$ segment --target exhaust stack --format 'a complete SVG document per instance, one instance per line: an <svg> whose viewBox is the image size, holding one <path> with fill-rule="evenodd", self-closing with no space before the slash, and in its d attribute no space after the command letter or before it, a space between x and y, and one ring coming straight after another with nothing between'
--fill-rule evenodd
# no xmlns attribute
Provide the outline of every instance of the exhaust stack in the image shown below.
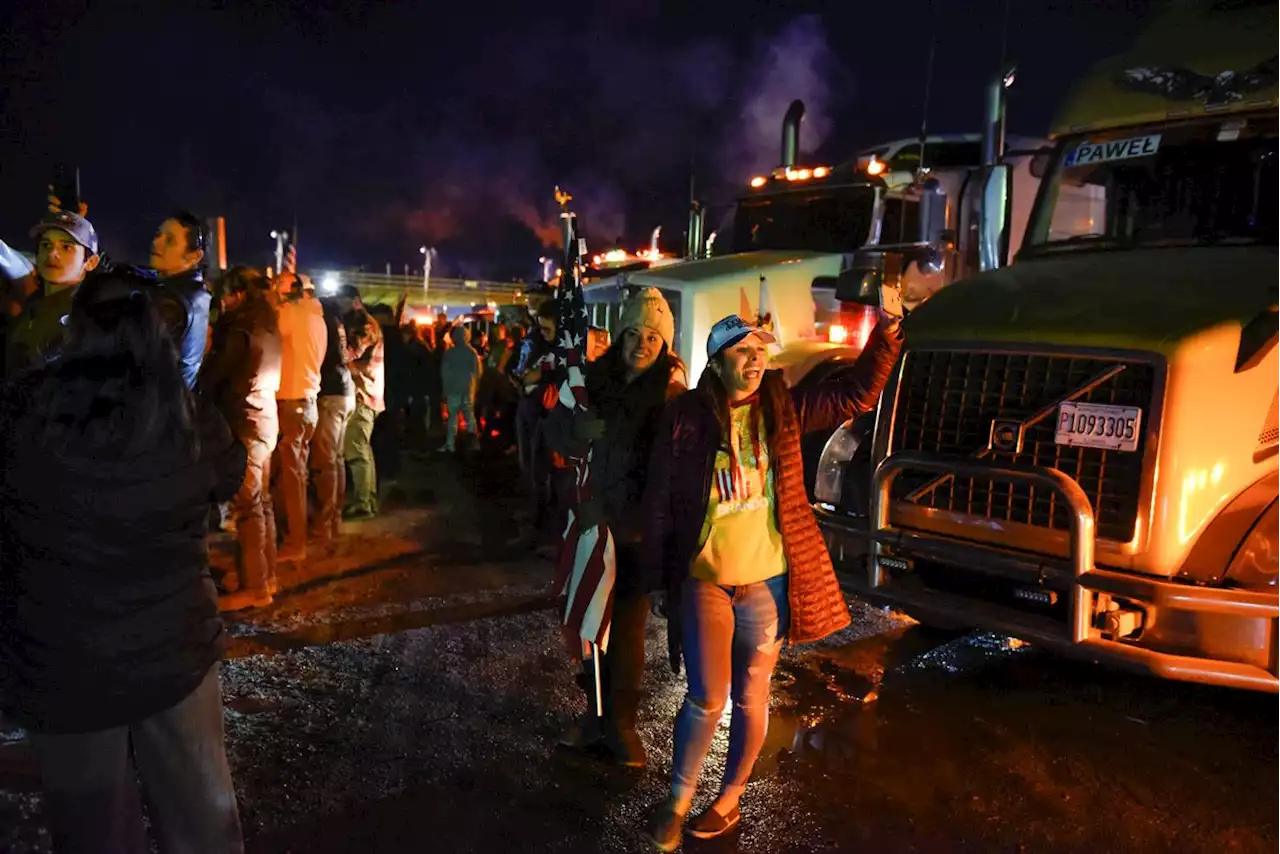
<svg viewBox="0 0 1280 854"><path fill-rule="evenodd" d="M1016 69L1011 65L1003 69L1001 74L993 79L987 86L982 144L983 167L989 168L999 163L1004 153L1005 135L1006 91L1013 83Z"/></svg>
<svg viewBox="0 0 1280 854"><path fill-rule="evenodd" d="M706 212L701 203L695 200L690 204L689 220L687 236L686 255L687 260L694 260L702 257L703 236L705 228Z"/></svg>
<svg viewBox="0 0 1280 854"><path fill-rule="evenodd" d="M797 162L799 154L799 136L800 124L804 116L805 106L802 100L796 99L790 105L784 117L782 130L781 163L782 168L787 169L793 168Z"/></svg>

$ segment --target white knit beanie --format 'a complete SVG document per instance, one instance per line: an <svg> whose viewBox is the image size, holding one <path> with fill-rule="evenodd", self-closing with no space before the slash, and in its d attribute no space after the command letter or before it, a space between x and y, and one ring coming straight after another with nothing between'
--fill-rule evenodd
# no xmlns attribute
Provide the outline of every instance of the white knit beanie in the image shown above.
<svg viewBox="0 0 1280 854"><path fill-rule="evenodd" d="M620 338L627 329L647 328L656 332L666 344L669 351L674 352L674 338L675 332L674 319L668 303L665 298L657 288L647 287L634 292L623 304L615 338Z"/></svg>

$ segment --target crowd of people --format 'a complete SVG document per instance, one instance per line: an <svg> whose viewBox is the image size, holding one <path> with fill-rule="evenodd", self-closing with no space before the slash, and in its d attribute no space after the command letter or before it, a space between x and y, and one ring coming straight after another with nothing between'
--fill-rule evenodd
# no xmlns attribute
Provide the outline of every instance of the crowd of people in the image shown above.
<svg viewBox="0 0 1280 854"><path fill-rule="evenodd" d="M643 831L659 850L675 850L683 834L716 837L738 824L740 800L766 733L770 676L783 644L819 640L850 620L805 492L800 439L873 408L902 343L896 320L886 318L844 379L792 391L768 365L771 334L735 316L715 324L705 345L709 365L693 386L674 348L675 318L659 290L642 289L626 301L612 341L602 329L588 334L587 411L558 406L557 308L547 289L532 293L528 326L403 323L391 306L365 306L352 286L322 300L306 276L233 267L207 287L202 275L205 247L199 219L183 212L165 218L156 232L148 269L104 261L93 226L83 215L55 209L32 229L37 262L28 270L0 243L0 262L8 280L0 313L5 379L0 399L0 707L30 733L42 778L56 851L148 851L137 780L146 793L151 832L162 851L241 851L240 823L223 738L218 669L225 639L220 613L267 606L278 592L277 563L298 560L342 533L342 521L374 517L406 437L444 431L440 452L458 451L463 428L494 453L517 453L533 504L515 544L550 547L572 509L580 526L607 525L615 541L616 577L610 645L600 664L605 683L603 715L593 706L569 727L560 743L635 768L648 761L635 721L644 698L645 633L651 611L666 616L671 665L687 673L688 693L676 720L671 794L655 807ZM729 758L717 797L707 810L685 821L721 712L732 701ZM221 507L238 543L235 577L216 585L206 559L211 507ZM591 459L593 489L584 501L573 488L570 460ZM579 656L581 687L593 698L592 670Z"/></svg>

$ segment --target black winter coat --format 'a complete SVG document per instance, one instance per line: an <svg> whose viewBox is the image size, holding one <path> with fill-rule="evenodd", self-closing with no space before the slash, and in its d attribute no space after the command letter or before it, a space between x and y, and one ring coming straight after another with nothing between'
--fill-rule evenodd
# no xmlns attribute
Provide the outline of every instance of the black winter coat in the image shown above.
<svg viewBox="0 0 1280 854"><path fill-rule="evenodd" d="M97 731L144 719L176 704L196 688L223 652L223 627L207 566L206 539L209 502L231 499L240 486L245 471L245 451L212 405L198 403L200 453L163 444L134 455L57 453L30 441L19 445L12 438L42 371L18 379L0 392L0 703L11 718L34 732L65 733Z"/></svg>
<svg viewBox="0 0 1280 854"><path fill-rule="evenodd" d="M211 295L205 288L203 279L199 271L194 270L160 281L157 287L158 292L153 299L169 331L171 340L178 351L184 379L189 388L194 389L205 353L209 326Z"/></svg>
<svg viewBox="0 0 1280 854"><path fill-rule="evenodd" d="M610 354L589 365L586 377L587 396L592 413L604 422L604 435L589 445L574 438L574 414L566 407L557 405L548 413L542 430L551 449L565 456L584 457L590 449L592 491L599 513L608 524L619 547L638 546L644 529L642 502L644 497L650 453L659 419L667 402L684 391L683 372L674 375L670 368L655 366L631 383L625 382L624 371ZM647 592L645 580L637 569L632 572L634 578L623 577L629 568L620 561L618 583L621 590Z"/></svg>

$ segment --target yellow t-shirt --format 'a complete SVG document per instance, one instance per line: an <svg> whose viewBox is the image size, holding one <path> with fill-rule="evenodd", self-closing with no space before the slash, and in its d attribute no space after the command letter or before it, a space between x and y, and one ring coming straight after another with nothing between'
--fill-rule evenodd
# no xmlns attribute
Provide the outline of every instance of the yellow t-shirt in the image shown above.
<svg viewBox="0 0 1280 854"><path fill-rule="evenodd" d="M702 529L700 550L690 571L695 578L724 586L733 586L761 582L788 572L786 560L774 510L775 485L764 435L763 416L758 407L753 403L731 408L731 436L737 460L736 468L731 465L729 451L721 449L717 453L706 515ZM749 427L752 418L758 419L759 457Z"/></svg>

